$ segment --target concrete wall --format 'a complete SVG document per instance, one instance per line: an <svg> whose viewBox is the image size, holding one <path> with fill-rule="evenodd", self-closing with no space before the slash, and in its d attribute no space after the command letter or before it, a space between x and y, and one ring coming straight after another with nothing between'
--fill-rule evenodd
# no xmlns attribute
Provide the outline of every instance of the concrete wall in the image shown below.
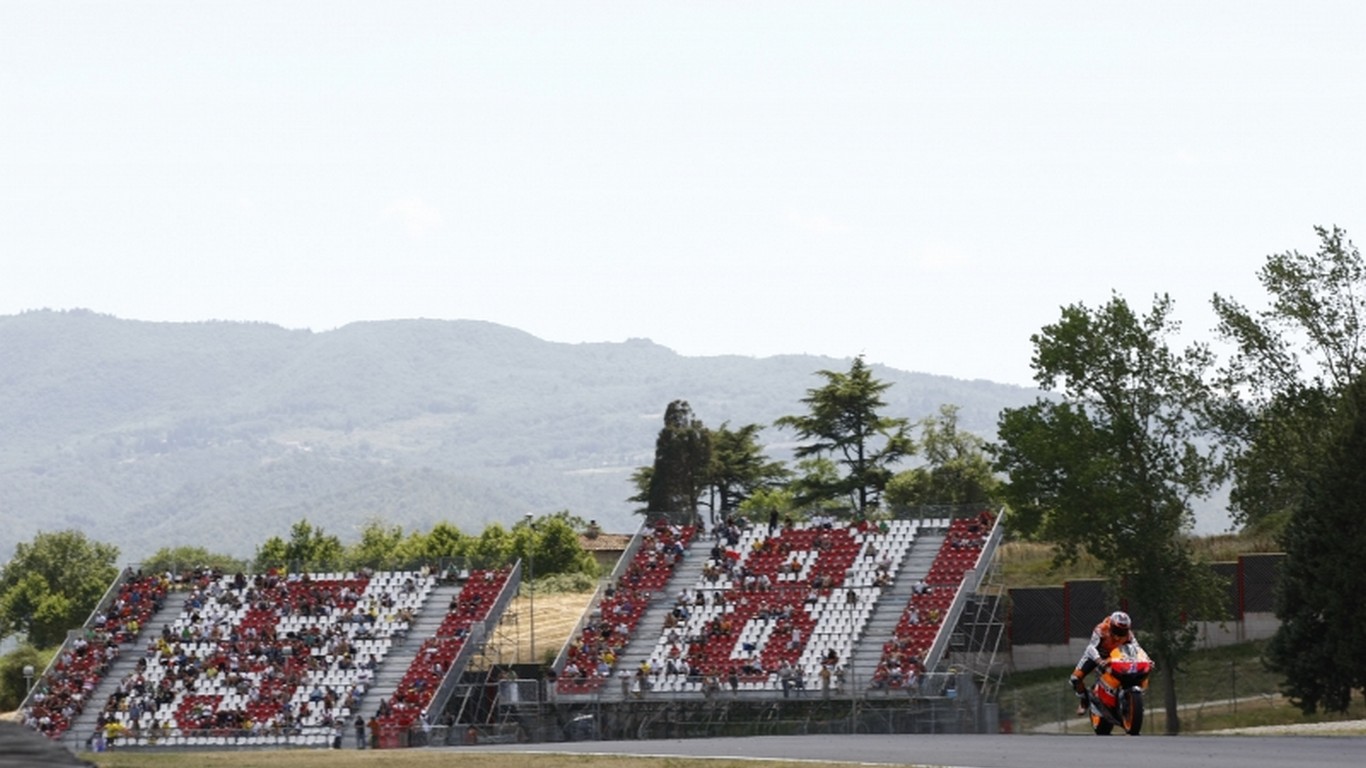
<svg viewBox="0 0 1366 768"><path fill-rule="evenodd" d="M1196 647L1202 649L1220 647L1270 638L1280 624L1274 614L1264 613L1249 614L1240 622L1199 622ZM1042 644L1016 645L1010 651L1010 664L1013 671L1026 671L1036 669L1073 666L1080 659L1089 639L1074 639L1066 644ZM1141 629L1138 633L1140 642L1144 641Z"/></svg>
<svg viewBox="0 0 1366 768"><path fill-rule="evenodd" d="M1107 592L1105 583L1097 580L1072 580L1060 586L1019 588L1010 589L1010 656L1012 668L1019 671L1074 665L1081 656L1095 624L1113 608L1133 609L1121 603L1117 606ZM1284 557L1283 553L1254 553L1240 556L1236 563L1217 563L1212 567L1229 584L1224 609L1226 614L1237 617L1236 621L1198 622L1197 648L1213 648L1269 638L1276 632L1279 622L1273 613L1275 586ZM1133 613L1140 642L1144 639L1142 614Z"/></svg>

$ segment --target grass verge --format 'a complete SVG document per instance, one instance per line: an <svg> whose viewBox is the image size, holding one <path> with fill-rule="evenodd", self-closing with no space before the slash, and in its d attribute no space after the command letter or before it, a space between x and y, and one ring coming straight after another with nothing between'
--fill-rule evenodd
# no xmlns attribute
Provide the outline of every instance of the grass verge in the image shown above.
<svg viewBox="0 0 1366 768"><path fill-rule="evenodd" d="M810 763L781 760L700 759L561 754L502 754L498 753L421 750L386 750L380 752L342 749L338 750L295 750L159 753L134 752L80 755L103 768L176 768L180 766L203 766L207 768L344 768L382 764L387 768L433 768L437 766L460 768L557 768L564 766L583 768L752 768L759 761L767 768L809 768ZM854 768L855 764L824 764L836 768Z"/></svg>

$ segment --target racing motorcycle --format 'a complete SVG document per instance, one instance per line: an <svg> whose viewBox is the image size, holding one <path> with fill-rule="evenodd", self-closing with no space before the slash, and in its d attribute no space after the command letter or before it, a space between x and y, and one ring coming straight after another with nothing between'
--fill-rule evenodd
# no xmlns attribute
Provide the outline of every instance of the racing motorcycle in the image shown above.
<svg viewBox="0 0 1366 768"><path fill-rule="evenodd" d="M1132 640L1113 649L1108 659L1103 659L1097 669L1097 681L1089 691L1089 716L1096 735L1110 735L1115 726L1119 726L1125 733L1136 736L1141 732L1144 716L1144 696L1153 667L1153 662L1142 648Z"/></svg>

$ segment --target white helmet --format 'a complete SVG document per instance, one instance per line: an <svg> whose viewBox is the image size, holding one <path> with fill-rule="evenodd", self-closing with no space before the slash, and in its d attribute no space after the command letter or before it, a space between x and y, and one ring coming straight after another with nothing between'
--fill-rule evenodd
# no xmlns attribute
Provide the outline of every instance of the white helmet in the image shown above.
<svg viewBox="0 0 1366 768"><path fill-rule="evenodd" d="M1132 623L1130 617L1126 612L1120 611L1116 611L1110 615L1109 619L1111 628L1113 632L1127 632L1131 629Z"/></svg>

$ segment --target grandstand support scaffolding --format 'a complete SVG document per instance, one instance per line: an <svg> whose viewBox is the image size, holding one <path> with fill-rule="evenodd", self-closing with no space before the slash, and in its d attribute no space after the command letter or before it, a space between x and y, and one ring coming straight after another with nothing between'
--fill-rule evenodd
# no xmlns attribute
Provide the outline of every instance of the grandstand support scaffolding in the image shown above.
<svg viewBox="0 0 1366 768"><path fill-rule="evenodd" d="M1003 573L995 554L1003 537L1004 526L998 520L985 541L976 567L966 573L946 623L953 631L941 633L931 651L929 669L959 680L958 690L972 692L973 719L978 722L977 731L991 733L999 731L999 690L1006 671L1003 650L1006 634L1006 626ZM966 707L969 702L965 699L960 704Z"/></svg>
<svg viewBox="0 0 1366 768"><path fill-rule="evenodd" d="M445 711L465 671L475 659L482 655L488 643L488 639L502 623L502 618L518 589L522 573L520 560L513 568L488 613L488 617L469 628L469 636L447 671L429 706L429 712L440 713Z"/></svg>

